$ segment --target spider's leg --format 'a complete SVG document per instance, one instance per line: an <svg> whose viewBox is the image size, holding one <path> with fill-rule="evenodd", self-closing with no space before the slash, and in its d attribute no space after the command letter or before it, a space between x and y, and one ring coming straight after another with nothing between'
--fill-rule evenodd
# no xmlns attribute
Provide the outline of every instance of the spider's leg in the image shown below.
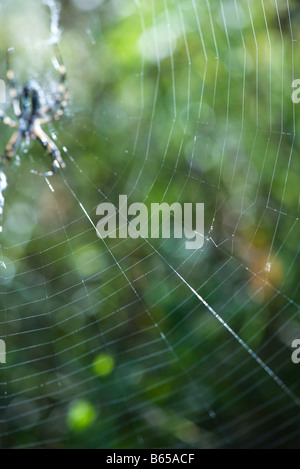
<svg viewBox="0 0 300 469"><path fill-rule="evenodd" d="M19 104L18 94L16 88L15 81L14 72L11 67L10 62L10 56L11 52L12 51L8 50L6 56L6 61L7 73L6 71L7 78L9 85L9 92L13 107L16 117L20 117L21 115L20 102Z"/></svg>
<svg viewBox="0 0 300 469"><path fill-rule="evenodd" d="M16 128L18 127L18 123L17 122L13 120L5 114L5 112L0 110L0 120L5 124L12 128Z"/></svg>
<svg viewBox="0 0 300 469"><path fill-rule="evenodd" d="M55 99L52 105L47 107L46 109L43 109L41 114L44 115L49 113L53 114L48 117L39 119L39 124L45 124L50 122L54 120L59 120L62 116L67 105L69 96L69 92L66 86L66 79L67 75L66 68L63 62L58 46L56 44L55 49L56 54L53 62L54 66L59 73L60 77L58 88Z"/></svg>
<svg viewBox="0 0 300 469"><path fill-rule="evenodd" d="M34 133L37 139L46 150L47 154L49 154L52 158L53 162L51 170L47 172L43 172L32 170L31 173L37 175L44 177L49 177L54 175L58 168L65 168L65 164L61 156L61 154L58 148L55 144L39 126L35 126Z"/></svg>
<svg viewBox="0 0 300 469"><path fill-rule="evenodd" d="M55 48L56 58L53 62L55 67L60 75L60 79L58 89L58 93L54 104L53 109L55 113L54 120L59 120L63 114L68 102L69 92L66 85L67 73L59 48L58 48L57 44L53 47Z"/></svg>
<svg viewBox="0 0 300 469"><path fill-rule="evenodd" d="M6 163L12 159L13 158L22 138L20 131L16 131L11 138L5 149L5 150L1 157L1 168L0 166L1 171L2 171Z"/></svg>

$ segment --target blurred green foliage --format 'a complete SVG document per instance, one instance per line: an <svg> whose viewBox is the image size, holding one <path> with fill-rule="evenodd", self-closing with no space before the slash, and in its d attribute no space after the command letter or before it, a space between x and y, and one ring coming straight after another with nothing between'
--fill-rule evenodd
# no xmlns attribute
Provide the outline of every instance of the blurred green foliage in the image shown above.
<svg viewBox="0 0 300 469"><path fill-rule="evenodd" d="M64 119L44 129L55 137L68 167L50 180L53 192L44 180L29 174L31 168L49 168L49 160L35 141L28 149L22 147L7 173L9 186L5 193L3 256L8 268L0 271L0 335L8 345L7 365L0 368L0 438L2 447L81 447L85 448L190 447L299 446L299 413L292 401L215 318L172 269L185 279L296 394L300 392L297 367L290 362L290 342L299 335L299 174L298 107L291 102L292 80L300 74L300 62L297 45L300 8L297 1L286 1L182 0L63 0L61 15L62 37L60 47L67 69L71 99ZM96 206L107 199L117 205L119 194L127 194L130 202L205 202L207 240L202 251L186 252L183 240L99 240L82 207L97 224ZM14 69L20 84L30 77L39 81L48 95L54 92L58 77L52 65L53 48L45 42L49 37L50 16L47 8L37 0L1 2L0 76L5 76L5 54L7 47L14 47ZM4 148L12 132L1 124L0 147Z"/></svg>

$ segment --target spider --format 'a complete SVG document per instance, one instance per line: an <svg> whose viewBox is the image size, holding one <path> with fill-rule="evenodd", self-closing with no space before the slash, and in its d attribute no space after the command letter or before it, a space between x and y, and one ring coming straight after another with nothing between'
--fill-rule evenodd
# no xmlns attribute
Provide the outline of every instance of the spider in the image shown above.
<svg viewBox="0 0 300 469"><path fill-rule="evenodd" d="M31 170L31 174L47 177L53 176L59 168L65 168L65 164L58 148L55 144L42 129L41 125L60 119L64 112L68 99L68 91L65 86L66 78L66 70L58 50L56 52L57 59L54 61L54 65L60 75L60 80L56 96L51 105L42 105L42 89L35 83L31 81L25 84L20 94L17 92L13 70L10 66L10 56L11 50L8 50L6 55L7 71L7 77L9 88L10 101L17 120L13 120L0 110L0 120L9 127L16 129L5 149L0 159L0 171L3 171L5 164L13 158L22 140L24 140L28 143L32 140L37 139L52 159L52 167L50 171L43 172Z"/></svg>

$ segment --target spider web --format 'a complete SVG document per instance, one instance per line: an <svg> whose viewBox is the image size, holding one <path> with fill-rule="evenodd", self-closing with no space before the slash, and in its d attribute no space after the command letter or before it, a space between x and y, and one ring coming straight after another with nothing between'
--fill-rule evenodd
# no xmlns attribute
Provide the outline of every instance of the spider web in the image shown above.
<svg viewBox="0 0 300 469"><path fill-rule="evenodd" d="M52 44L59 41L67 68L72 99L63 121L44 127L62 151L67 167L50 181L28 175L33 165L49 165L36 144L20 149L14 165L7 170L3 232L0 335L7 345L7 363L0 365L0 438L2 448L47 447L142 448L299 447L299 389L296 366L291 361L291 342L299 336L299 217L297 110L291 99L291 84L297 76L296 31L299 10L296 2L273 0L204 0L73 1L63 6L49 0L34 6L35 19L21 8L1 4L7 40L15 49L15 71L20 80L29 75L44 82L45 92L54 93L58 78L51 68ZM184 240L122 239L99 239L96 235L96 208L102 201L118 205L119 194L127 194L129 202L205 203L205 242L202 250L185 251ZM9 130L3 129L2 148L10 136Z"/></svg>

